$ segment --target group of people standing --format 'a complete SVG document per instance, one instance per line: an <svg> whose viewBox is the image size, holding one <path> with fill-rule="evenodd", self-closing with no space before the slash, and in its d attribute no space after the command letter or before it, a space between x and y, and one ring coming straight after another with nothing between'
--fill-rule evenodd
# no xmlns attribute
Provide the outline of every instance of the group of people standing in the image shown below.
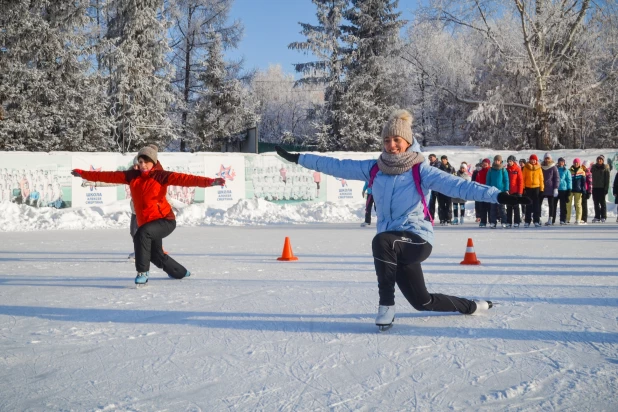
<svg viewBox="0 0 618 412"><path fill-rule="evenodd" d="M499 220L503 228L519 228L523 217L524 227L541 227L541 205L546 198L550 214L544 225L549 226L556 224L558 205L560 210L559 223L564 226L570 223L573 207L575 211L575 225L586 224L588 220L588 201L592 198L595 214L592 223L604 223L607 218L606 196L609 192L610 180L610 168L605 162L605 155L599 155L594 164L575 158L569 168L562 157L555 163L550 153L546 153L540 163L537 154L533 154L527 159L518 159L513 155L509 156L505 166L501 155L494 156L493 162L487 158L475 165L474 171L470 175L468 164L463 161L458 170L451 166L446 155L441 156L440 162L435 154L428 155L430 165L452 175L496 188L515 196L525 196L531 199L532 205L504 205L495 203L475 202L476 221L480 227L486 227L489 222L490 228L496 229ZM438 218L441 225L456 225L464 223L465 203L463 199L452 198L434 191L431 195L429 202L430 215L435 219L435 205L438 204ZM615 178L612 190L615 197L618 193L618 178Z"/></svg>

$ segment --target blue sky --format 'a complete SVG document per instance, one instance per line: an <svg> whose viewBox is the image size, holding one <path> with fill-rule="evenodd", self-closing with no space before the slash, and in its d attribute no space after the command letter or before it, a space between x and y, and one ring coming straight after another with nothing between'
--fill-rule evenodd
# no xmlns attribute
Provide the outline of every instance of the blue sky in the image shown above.
<svg viewBox="0 0 618 412"><path fill-rule="evenodd" d="M286 73L294 73L293 63L311 61L314 57L287 48L288 44L295 41L301 41L305 39L300 33L300 22L316 24L317 22L315 5L309 0L235 0L229 20L240 19L244 27L244 35L237 49L226 51L227 59L237 59L244 56L245 61L244 68L247 70L255 68L265 70L271 64L280 64ZM410 9L416 6L417 0L400 0L399 9L404 12L403 18L408 20L412 17Z"/></svg>

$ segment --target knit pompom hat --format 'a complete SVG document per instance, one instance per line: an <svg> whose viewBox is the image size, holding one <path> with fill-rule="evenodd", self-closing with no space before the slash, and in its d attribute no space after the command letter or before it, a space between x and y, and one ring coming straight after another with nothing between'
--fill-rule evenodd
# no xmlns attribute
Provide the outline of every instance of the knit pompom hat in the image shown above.
<svg viewBox="0 0 618 412"><path fill-rule="evenodd" d="M553 160L551 155L549 152L545 153L544 158L544 159L548 159L549 158L551 160Z"/></svg>
<svg viewBox="0 0 618 412"><path fill-rule="evenodd" d="M573 164L581 164L581 162L580 158L576 158L573 160Z"/></svg>
<svg viewBox="0 0 618 412"><path fill-rule="evenodd" d="M387 137L398 136L402 137L405 140L411 145L413 144L412 127L412 123L413 117L407 110L397 110L392 112L382 130L381 137L383 139Z"/></svg>
<svg viewBox="0 0 618 412"><path fill-rule="evenodd" d="M586 167L587 168L589 167L590 163L588 160L584 160L582 164L582 166Z"/></svg>
<svg viewBox="0 0 618 412"><path fill-rule="evenodd" d="M531 156L530 154L529 161L535 160L538 161L538 158L536 154L532 154Z"/></svg>
<svg viewBox="0 0 618 412"><path fill-rule="evenodd" d="M146 157L150 159L155 164L157 164L158 160L157 153L158 155L158 148L155 144L151 144L146 146L139 150L139 151L137 155L138 160L141 157Z"/></svg>

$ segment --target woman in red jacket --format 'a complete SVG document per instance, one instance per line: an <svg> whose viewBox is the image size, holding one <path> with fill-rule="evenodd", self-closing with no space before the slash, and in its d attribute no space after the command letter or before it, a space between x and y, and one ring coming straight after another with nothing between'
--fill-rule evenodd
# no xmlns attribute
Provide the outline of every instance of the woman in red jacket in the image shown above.
<svg viewBox="0 0 618 412"><path fill-rule="evenodd" d="M134 238L135 261L137 273L135 284L144 284L148 282L150 262L162 269L172 278L179 279L190 276L190 272L186 268L164 253L162 246L162 239L172 233L176 226L175 216L170 205L166 199L167 186L207 187L225 184L225 180L221 178L214 179L186 174L164 171L157 158L157 147L152 144L141 149L137 155L139 168L135 170L108 172L85 171L78 169L72 170L72 175L86 180L129 185L134 205L138 228Z"/></svg>
<svg viewBox="0 0 618 412"><path fill-rule="evenodd" d="M517 196L521 196L523 193L523 178L522 171L515 156L512 155L507 158L507 170L509 178L509 194ZM518 228L521 222L521 218L519 205L507 205L506 215L507 213L507 228L512 228L510 227ZM514 216L514 222L513 219L513 214Z"/></svg>

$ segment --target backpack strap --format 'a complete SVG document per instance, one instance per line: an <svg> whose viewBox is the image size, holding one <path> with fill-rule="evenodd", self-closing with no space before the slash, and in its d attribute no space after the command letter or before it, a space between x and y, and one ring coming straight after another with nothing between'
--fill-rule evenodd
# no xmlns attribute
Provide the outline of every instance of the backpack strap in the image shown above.
<svg viewBox="0 0 618 412"><path fill-rule="evenodd" d="M432 226L434 225L434 221L429 211L424 194L421 187L420 164L419 162L412 167L412 171L413 179L415 183L416 189L421 198L423 206L424 218L431 222ZM368 188L371 188L374 180L379 170L379 165L378 167L377 161L370 170L370 178L368 184ZM367 200L369 201L369 196L373 196L368 194Z"/></svg>
<svg viewBox="0 0 618 412"><path fill-rule="evenodd" d="M432 226L434 225L434 221L428 209L425 197L422 191L421 184L420 167L420 163L416 163L412 168L413 180L414 180L417 191L420 195L423 206L424 216L425 220L431 221Z"/></svg>

